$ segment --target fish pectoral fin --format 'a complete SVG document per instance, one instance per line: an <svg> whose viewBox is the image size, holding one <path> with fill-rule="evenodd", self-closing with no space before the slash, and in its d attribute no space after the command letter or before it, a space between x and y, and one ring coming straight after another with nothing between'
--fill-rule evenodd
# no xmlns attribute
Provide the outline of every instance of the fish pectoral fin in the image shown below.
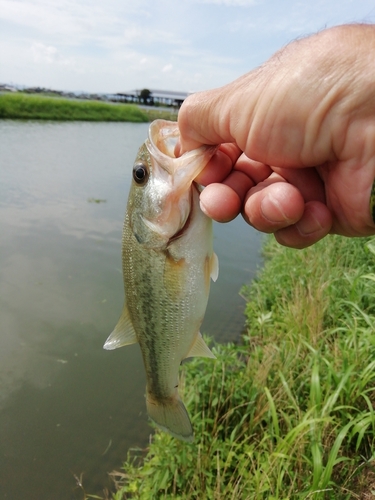
<svg viewBox="0 0 375 500"><path fill-rule="evenodd" d="M216 282L217 279L219 274L219 261L217 256L216 253L213 252L210 261L210 276L213 281Z"/></svg>
<svg viewBox="0 0 375 500"><path fill-rule="evenodd" d="M155 400L148 394L146 397L146 401L147 411L150 418L160 429L167 432L177 439L188 442L192 442L194 438L193 430L188 413L184 404L178 396L174 397L162 402Z"/></svg>
<svg viewBox="0 0 375 500"><path fill-rule="evenodd" d="M124 346L133 344L138 342L135 331L130 318L128 309L125 303L120 319L112 332L107 339L103 347L103 348L107 350L112 350Z"/></svg>
<svg viewBox="0 0 375 500"><path fill-rule="evenodd" d="M186 357L186 358L193 357L206 357L216 359L216 357L209 348L205 342L200 332L198 332L193 344L188 353Z"/></svg>

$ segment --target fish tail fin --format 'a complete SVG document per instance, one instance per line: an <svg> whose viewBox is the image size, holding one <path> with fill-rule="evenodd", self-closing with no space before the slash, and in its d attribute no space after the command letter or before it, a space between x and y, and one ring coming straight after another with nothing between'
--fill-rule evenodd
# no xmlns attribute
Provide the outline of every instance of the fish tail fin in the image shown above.
<svg viewBox="0 0 375 500"><path fill-rule="evenodd" d="M146 397L146 404L149 417L160 429L167 432L177 439L188 442L192 442L194 438L193 430L188 413L184 404L178 396L174 397L162 402L157 401L148 394Z"/></svg>

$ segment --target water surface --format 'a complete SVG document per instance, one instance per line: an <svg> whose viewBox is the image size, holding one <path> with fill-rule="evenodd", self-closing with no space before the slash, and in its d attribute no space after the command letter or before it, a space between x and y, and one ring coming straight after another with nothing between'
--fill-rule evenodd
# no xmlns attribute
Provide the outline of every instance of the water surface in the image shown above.
<svg viewBox="0 0 375 500"><path fill-rule="evenodd" d="M119 317L123 301L123 288L121 272L121 232L133 161L139 146L147 136L148 124L106 123L55 123L0 121L0 499L35 498L39 500L83 498L74 478L83 474L83 483L90 493L100 492L108 484L107 472L121 465L129 447L144 446L151 431L148 425L144 399L145 378L139 349L136 345L114 351L103 351L102 345ZM219 280L213 285L205 321L202 330L220 341L237 340L244 325L243 313L244 303L238 293L242 284L249 283L260 263L260 236L239 218L230 224L215 226L215 249L220 262Z"/></svg>

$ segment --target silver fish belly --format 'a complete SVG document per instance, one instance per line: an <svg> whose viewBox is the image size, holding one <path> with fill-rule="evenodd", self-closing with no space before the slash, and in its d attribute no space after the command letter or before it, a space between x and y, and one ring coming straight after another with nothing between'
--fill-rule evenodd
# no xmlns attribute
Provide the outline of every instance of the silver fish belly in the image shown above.
<svg viewBox="0 0 375 500"><path fill-rule="evenodd" d="M173 149L178 137L177 123L158 120L151 124L148 140L140 149L133 168L133 181L130 191L124 223L122 249L124 286L126 299L120 320L106 342L103 348L111 349L138 342L142 353L147 378L146 403L149 416L162 429L182 440L189 441L193 440L193 431L187 411L178 394L178 379L179 367L183 359L193 356L215 357L204 342L199 331L207 305L211 278L216 280L218 273L218 262L212 247L212 222L199 208L199 188L193 181L210 159L216 148L204 147L175 159Z"/></svg>

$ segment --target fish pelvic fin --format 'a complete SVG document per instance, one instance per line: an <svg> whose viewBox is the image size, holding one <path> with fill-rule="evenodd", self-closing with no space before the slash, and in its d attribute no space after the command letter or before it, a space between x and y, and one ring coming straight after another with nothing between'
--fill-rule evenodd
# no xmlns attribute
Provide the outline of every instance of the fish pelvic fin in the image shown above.
<svg viewBox="0 0 375 500"><path fill-rule="evenodd" d="M146 401L147 411L150 418L160 429L168 433L178 439L187 442L192 442L194 439L194 435L193 430L188 413L184 404L181 400L178 395L162 402L156 400L148 394L146 396Z"/></svg>
<svg viewBox="0 0 375 500"><path fill-rule="evenodd" d="M133 344L138 342L135 331L130 318L128 309L125 303L120 319L114 329L107 339L103 347L104 349L109 350L113 350L120 347Z"/></svg>
<svg viewBox="0 0 375 500"><path fill-rule="evenodd" d="M219 261L217 256L216 253L213 252L210 261L210 276L213 281L216 282L217 279L219 274Z"/></svg>
<svg viewBox="0 0 375 500"><path fill-rule="evenodd" d="M197 336L196 336L192 345L187 355L186 354L186 358L193 357L206 357L216 359L216 357L209 348L205 342L200 332L198 332Z"/></svg>
<svg viewBox="0 0 375 500"><path fill-rule="evenodd" d="M214 282L217 280L219 272L219 263L217 255L213 252L212 251L211 255L207 255L204 264L205 289L208 296L210 288L210 286L211 278Z"/></svg>

